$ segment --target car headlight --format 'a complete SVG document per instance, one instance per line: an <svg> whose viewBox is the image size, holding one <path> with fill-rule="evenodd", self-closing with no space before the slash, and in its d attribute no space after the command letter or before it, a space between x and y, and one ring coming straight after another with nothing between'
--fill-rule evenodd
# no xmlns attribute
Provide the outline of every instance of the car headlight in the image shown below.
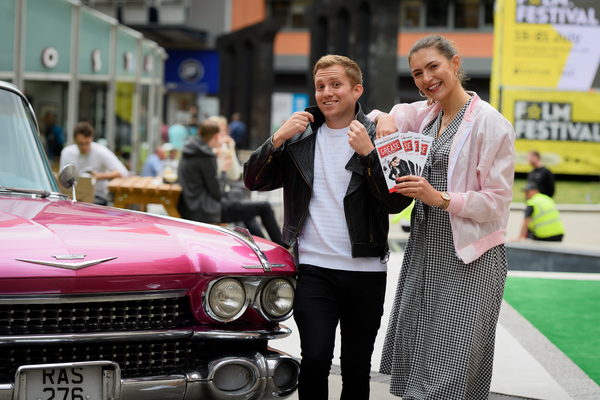
<svg viewBox="0 0 600 400"><path fill-rule="evenodd" d="M226 322L235 319L243 312L246 305L246 293L243 285L238 280L230 278L226 278L220 280L213 284L209 291L208 300L210 310L219 321Z"/></svg>
<svg viewBox="0 0 600 400"><path fill-rule="evenodd" d="M280 278L271 280L262 291L262 297L261 301L264 312L270 317L274 319L278 319L284 317L290 313L293 306L294 288L290 282L285 279Z"/></svg>

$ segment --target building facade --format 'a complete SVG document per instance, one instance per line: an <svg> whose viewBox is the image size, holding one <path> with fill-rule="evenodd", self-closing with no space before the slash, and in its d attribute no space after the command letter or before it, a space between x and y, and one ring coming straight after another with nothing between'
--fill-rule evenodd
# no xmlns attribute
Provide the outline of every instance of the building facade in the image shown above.
<svg viewBox="0 0 600 400"><path fill-rule="evenodd" d="M20 88L29 98L39 120L42 137L48 127L50 116L58 126L62 127L67 144L72 143L74 125L80 121L88 121L95 127L96 140L107 145L120 158L130 171L139 172L141 162L151 148L159 142L162 113L164 62L166 55L164 49L141 34L121 24L117 20L84 5L78 0L3 0L0 4L0 34L3 39L0 43L0 79L11 82Z"/></svg>
<svg viewBox="0 0 600 400"><path fill-rule="evenodd" d="M315 16L314 9L328 8L333 10L341 28L354 26L352 7L371 13L372 2L356 0L346 3L334 0L112 0L84 0L86 4L117 19L122 23L139 31L166 49L167 53L188 52L185 60L197 67L185 68L169 59L166 68L167 95L165 101L165 119L168 124L219 113L229 118L234 110L231 100L222 105L218 98L225 89L221 87L225 82L227 91L246 93L239 86L247 83L220 76L223 72L222 68L207 68L204 60L216 52L219 39L235 32L239 32L262 23L279 24L273 39L272 92L279 102L270 105L274 119L271 123L271 133L281 123L277 118L315 101L309 88L312 81L311 46L319 42L319 38L311 38L311 15ZM393 102L421 100L409 71L407 55L413 43L419 38L432 33L442 34L455 42L463 58L466 73L471 78L468 88L477 91L483 99L488 99L493 50L493 0L378 0L379 3L393 3L398 22L395 76L390 76L386 84L395 90ZM181 71L187 71L196 79L199 63L205 72L201 79L188 85ZM381 85L381 79L364 81L367 94L373 85ZM245 69L249 68L247 63L238 63L234 68ZM334 43L334 49L344 49L344 43ZM252 44L255 38L248 37L247 43ZM266 41L263 46L272 46ZM246 123L253 117L248 115ZM193 116L190 109L196 111Z"/></svg>

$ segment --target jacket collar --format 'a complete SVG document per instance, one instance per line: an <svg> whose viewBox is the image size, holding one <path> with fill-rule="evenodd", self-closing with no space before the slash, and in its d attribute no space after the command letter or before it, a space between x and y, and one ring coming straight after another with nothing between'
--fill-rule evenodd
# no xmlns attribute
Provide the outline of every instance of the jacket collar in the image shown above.
<svg viewBox="0 0 600 400"><path fill-rule="evenodd" d="M320 126L326 122L324 115L316 105L305 108L305 112L306 111L312 114L314 118L314 122L309 123L313 132L316 132ZM360 103L356 102L355 107L355 119L359 121L364 124L366 118L362 110Z"/></svg>

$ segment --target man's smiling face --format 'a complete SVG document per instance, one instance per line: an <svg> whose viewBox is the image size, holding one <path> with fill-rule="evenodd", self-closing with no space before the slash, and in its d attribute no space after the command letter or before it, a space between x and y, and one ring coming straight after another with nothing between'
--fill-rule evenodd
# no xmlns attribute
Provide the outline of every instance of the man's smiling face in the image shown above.
<svg viewBox="0 0 600 400"><path fill-rule="evenodd" d="M340 129L349 126L355 116L355 108L356 102L363 91L363 86L359 84L352 86L350 79L347 75L343 66L339 65L334 65L329 67L319 69L314 77L315 85L315 95L318 107L324 115L329 128Z"/></svg>

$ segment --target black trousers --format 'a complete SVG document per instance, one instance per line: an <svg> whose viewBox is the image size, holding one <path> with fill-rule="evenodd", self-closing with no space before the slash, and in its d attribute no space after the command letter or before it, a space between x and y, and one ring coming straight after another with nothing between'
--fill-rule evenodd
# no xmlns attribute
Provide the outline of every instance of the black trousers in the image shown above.
<svg viewBox="0 0 600 400"><path fill-rule="evenodd" d="M260 216L263 224L269 236L270 240L285 247L288 247L281 239L281 231L278 225L272 208L269 202L265 201L243 200L233 200L224 198L221 202L222 207L221 212L221 221L226 223L233 222L243 221L246 226L252 235L258 236L264 238L264 235L255 217Z"/></svg>
<svg viewBox="0 0 600 400"><path fill-rule="evenodd" d="M562 241L564 235L562 234L552 236L544 238L542 238L535 236L533 232L530 230L528 230L528 238L539 241L545 241L558 242Z"/></svg>
<svg viewBox="0 0 600 400"><path fill-rule="evenodd" d="M340 323L341 339L342 400L365 400L369 398L370 386L371 359L377 332L380 326L385 294L387 272L357 272L333 270L304 264L298 266L298 277L294 303L294 316L300 336L302 357L299 384L299 400L328 400L328 378L333 356L336 326Z"/></svg>

